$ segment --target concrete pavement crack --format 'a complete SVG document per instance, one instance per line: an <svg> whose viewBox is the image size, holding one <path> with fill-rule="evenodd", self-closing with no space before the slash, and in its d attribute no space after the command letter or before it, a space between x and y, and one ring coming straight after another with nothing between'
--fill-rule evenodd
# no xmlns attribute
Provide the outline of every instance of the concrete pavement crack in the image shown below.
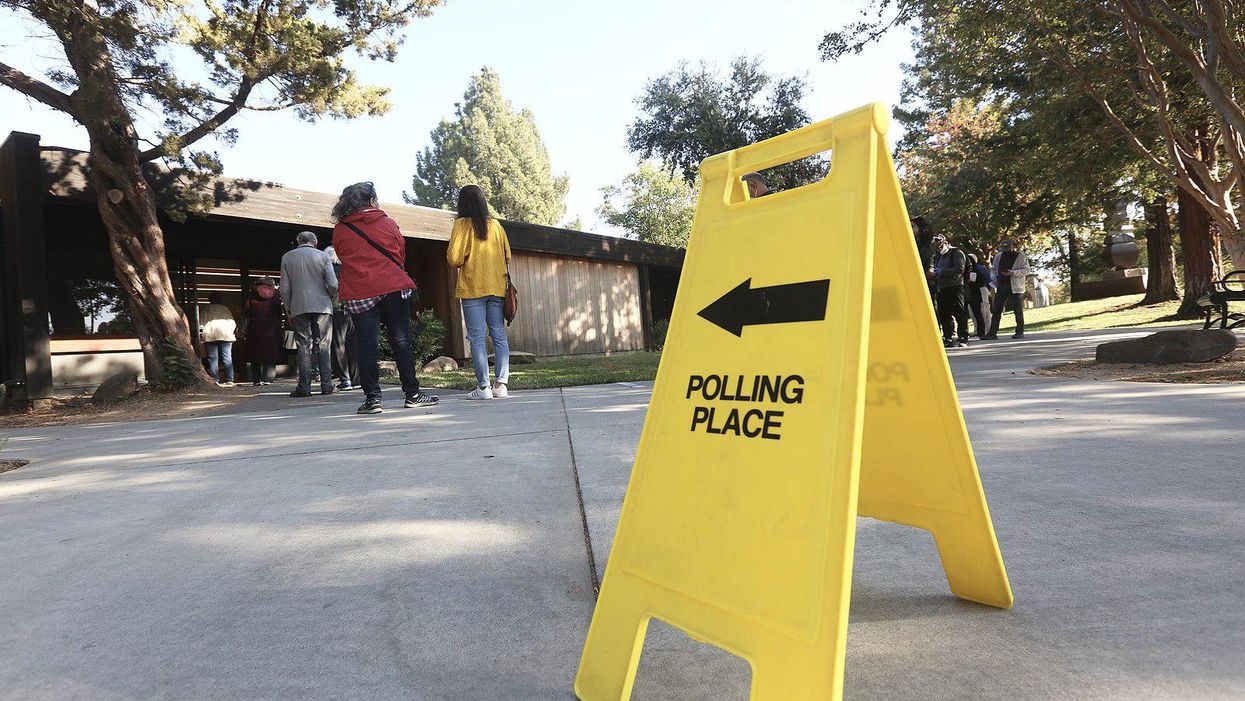
<svg viewBox="0 0 1245 701"><path fill-rule="evenodd" d="M581 520L593 595L594 599L600 594L600 580L594 554L583 495L582 486L578 469L572 433L569 421L569 414L566 407L564 391L559 387L559 395L561 400L563 414L566 424L566 434L574 482Z"/></svg>

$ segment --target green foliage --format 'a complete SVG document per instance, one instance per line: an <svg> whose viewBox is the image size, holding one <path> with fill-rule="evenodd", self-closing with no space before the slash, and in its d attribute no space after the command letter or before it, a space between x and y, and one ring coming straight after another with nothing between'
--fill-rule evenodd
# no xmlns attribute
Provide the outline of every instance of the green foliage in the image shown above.
<svg viewBox="0 0 1245 701"><path fill-rule="evenodd" d="M662 319L654 322L651 327L650 332L650 336L652 344L652 350L657 351L662 351L665 345L669 327L669 319Z"/></svg>
<svg viewBox="0 0 1245 701"><path fill-rule="evenodd" d="M500 217L540 224L555 225L563 215L570 179L565 175L553 176L548 154L530 109L516 110L503 95L498 74L486 67L472 78L461 103L455 106L455 120L443 120L430 134L431 145L417 156L411 195L403 193L407 203L451 209L455 207L458 189L474 183L483 189L491 206Z"/></svg>
<svg viewBox="0 0 1245 701"><path fill-rule="evenodd" d="M426 362L442 352L446 331L446 326L431 310L416 312L414 317L410 322L409 331L412 348L417 366L421 366ZM382 331L379 338L379 359L390 361L394 359L387 333Z"/></svg>
<svg viewBox="0 0 1245 701"><path fill-rule="evenodd" d="M1135 148L1120 137L1120 132L1105 116L1087 86L1125 100L1118 115L1144 134L1144 120L1133 99L1126 66L1130 49L1101 16L1070 0L1046 0L1010 5L981 0L873 0L874 17L828 35L821 48L827 60L857 50L896 24L912 24L916 59L909 67L896 117L906 130L896 154L911 215L923 215L935 229L970 248L992 249L1005 237L1015 238L1037 261L1069 269L1069 237L1078 240L1078 274L1102 268L1100 261L1084 252L1100 234L1104 214L1120 200L1137 202L1149 198L1157 180ZM1067 64L1097 53L1084 71L1071 71Z"/></svg>
<svg viewBox="0 0 1245 701"><path fill-rule="evenodd" d="M623 228L640 241L684 248L691 231L695 210L698 186L689 184L666 167L651 161L643 161L634 172L626 176L621 187L609 186L602 188L603 202L598 209L598 215L610 225Z"/></svg>
<svg viewBox="0 0 1245 701"><path fill-rule="evenodd" d="M124 315L128 322L129 308L124 295L116 281L96 278L83 278L71 283L71 293L83 317L88 320L87 333L110 333L103 328L110 323L105 321L97 327L97 319L105 314L111 315L114 320Z"/></svg>
<svg viewBox="0 0 1245 701"><path fill-rule="evenodd" d="M167 337L157 337L155 341L156 349L156 355L164 371L153 384L156 390L171 391L192 386L204 378L203 368L198 364L188 359L180 352L176 343Z"/></svg>
<svg viewBox="0 0 1245 701"><path fill-rule="evenodd" d="M732 62L728 74L723 76L712 66L703 62L694 66L682 62L673 70L650 81L637 101L641 113L628 129L628 143L631 150L645 159L655 157L677 169L689 184L696 182L700 162L708 157L787 132L808 124L811 119L801 104L807 87L803 78L796 76L777 76L765 72L759 59L742 56ZM786 189L809 183L825 174L825 162L813 157L765 172L770 189Z"/></svg>

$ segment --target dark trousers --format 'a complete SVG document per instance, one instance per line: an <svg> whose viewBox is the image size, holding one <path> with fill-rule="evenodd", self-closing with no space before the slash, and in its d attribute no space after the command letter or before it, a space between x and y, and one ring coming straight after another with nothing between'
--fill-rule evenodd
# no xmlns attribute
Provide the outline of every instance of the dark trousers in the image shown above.
<svg viewBox="0 0 1245 701"><path fill-rule="evenodd" d="M938 319L944 340L950 340L958 335L959 339L964 340L968 339L968 313L965 301L965 288L961 285L939 289L937 293L937 305Z"/></svg>
<svg viewBox="0 0 1245 701"><path fill-rule="evenodd" d="M312 378L312 363L315 362L319 370L319 379L322 392L332 392L332 385L330 359L331 331L331 315L326 313L306 313L295 316L291 319L297 345L298 365L298 391L310 391Z"/></svg>
<svg viewBox="0 0 1245 701"><path fill-rule="evenodd" d="M996 293L992 308L992 318L989 335L993 336L997 334L1005 307L1010 303L1015 315L1016 323L1016 333L1023 334L1024 330L1024 309L1022 293L1014 293L1007 289L1001 289Z"/></svg>
<svg viewBox="0 0 1245 701"><path fill-rule="evenodd" d="M410 304L398 291L383 296L373 308L361 314L352 315L355 327L359 379L366 397L380 399L381 391L379 380L379 326L384 325L398 370L404 394L410 396L420 392L415 359L409 336Z"/></svg>
<svg viewBox="0 0 1245 701"><path fill-rule="evenodd" d="M333 369L339 378L356 386L359 382L359 373L356 355L356 334L354 322L350 314L341 308L336 308L333 315L333 332L332 351Z"/></svg>
<svg viewBox="0 0 1245 701"><path fill-rule="evenodd" d="M250 376L253 383L266 382L271 383L275 381L276 367L276 363L250 362Z"/></svg>

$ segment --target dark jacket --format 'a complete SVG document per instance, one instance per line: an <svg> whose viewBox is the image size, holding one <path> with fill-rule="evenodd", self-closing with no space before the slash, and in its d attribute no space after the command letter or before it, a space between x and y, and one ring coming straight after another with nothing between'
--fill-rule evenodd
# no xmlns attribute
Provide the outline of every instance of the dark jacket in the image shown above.
<svg viewBox="0 0 1245 701"><path fill-rule="evenodd" d="M282 346L283 336L281 305L275 288L261 284L255 288L255 297L246 302L243 312L243 320L246 330L245 338L247 355L251 362L260 363L279 363L285 360Z"/></svg>
<svg viewBox="0 0 1245 701"><path fill-rule="evenodd" d="M992 274L989 267L978 262L977 264L972 266L970 272L976 273L976 280L967 282L970 301L977 303L981 302L986 290L993 287Z"/></svg>
<svg viewBox="0 0 1245 701"><path fill-rule="evenodd" d="M937 289L941 290L964 285L966 279L965 272L967 257L962 251L954 247L950 247L946 252L937 255L933 267L935 271L934 282Z"/></svg>
<svg viewBox="0 0 1245 701"><path fill-rule="evenodd" d="M342 263L339 285L339 296L342 301L366 299L405 289L414 289L413 281L405 271L405 241L396 222L379 209L367 208L348 215L334 227L333 246ZM346 223L354 224L372 241L390 254L402 267L396 264L370 245L357 233L348 227Z"/></svg>

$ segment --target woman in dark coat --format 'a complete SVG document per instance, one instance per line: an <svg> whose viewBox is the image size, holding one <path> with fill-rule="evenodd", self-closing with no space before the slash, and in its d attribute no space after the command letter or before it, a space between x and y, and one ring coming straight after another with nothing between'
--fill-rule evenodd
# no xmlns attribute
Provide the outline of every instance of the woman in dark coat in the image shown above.
<svg viewBox="0 0 1245 701"><path fill-rule="evenodd" d="M283 336L282 311L275 281L270 277L263 277L254 284L253 297L246 302L242 315L248 354L251 365L251 377L253 385L270 384L275 380L276 365L284 360L282 346Z"/></svg>

